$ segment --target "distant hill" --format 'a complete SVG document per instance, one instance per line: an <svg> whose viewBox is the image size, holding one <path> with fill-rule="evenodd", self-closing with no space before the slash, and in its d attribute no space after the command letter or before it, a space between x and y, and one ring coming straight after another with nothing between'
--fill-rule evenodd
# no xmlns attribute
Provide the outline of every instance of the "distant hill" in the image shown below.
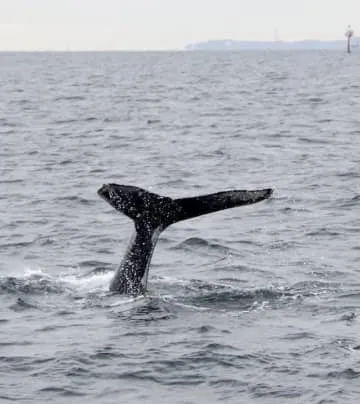
<svg viewBox="0 0 360 404"><path fill-rule="evenodd" d="M346 39L343 40L329 41L311 40L307 40L291 42L279 41L249 41L227 40L210 40L205 42L201 42L189 44L184 48L187 50L224 50L222 51L231 50L342 50L346 51ZM354 37L351 42L353 50L360 49L360 37L356 38Z"/></svg>

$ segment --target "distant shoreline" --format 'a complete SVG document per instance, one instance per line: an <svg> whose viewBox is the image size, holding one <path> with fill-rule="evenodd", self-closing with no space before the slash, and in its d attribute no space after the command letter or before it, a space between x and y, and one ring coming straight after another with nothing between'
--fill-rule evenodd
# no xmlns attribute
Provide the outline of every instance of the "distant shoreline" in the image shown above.
<svg viewBox="0 0 360 404"><path fill-rule="evenodd" d="M314 40L290 41L249 41L227 40L210 40L202 42L191 43L185 46L185 50L188 51L202 50L215 51L255 50L346 50L346 39L342 40L334 40L330 41ZM354 50L360 47L360 37L354 37L351 42L352 46Z"/></svg>
<svg viewBox="0 0 360 404"><path fill-rule="evenodd" d="M169 52L178 53L196 51L287 51L325 50L334 51L346 51L346 45L347 41L345 37L344 40L323 41L317 40L287 41L248 41L226 40L212 40L187 44L184 48L166 49L75 49L68 48L66 49L0 49L0 54L23 53L164 53ZM354 37L351 41L351 49L354 51L360 51L360 37Z"/></svg>

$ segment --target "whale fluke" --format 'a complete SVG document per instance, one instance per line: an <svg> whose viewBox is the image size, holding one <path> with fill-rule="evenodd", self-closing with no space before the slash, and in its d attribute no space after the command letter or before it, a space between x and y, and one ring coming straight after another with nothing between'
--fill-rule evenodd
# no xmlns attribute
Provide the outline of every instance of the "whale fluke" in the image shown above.
<svg viewBox="0 0 360 404"><path fill-rule="evenodd" d="M98 191L99 195L117 210L123 213L133 220L135 225L135 231L127 251L110 285L110 290L122 293L134 295L144 292L146 288L149 266L154 248L161 232L170 225L183 220L189 219L222 210L259 202L270 197L273 189L266 189L249 191L245 190L231 190L195 197L174 199L155 194L135 186L112 184L105 184Z"/></svg>
<svg viewBox="0 0 360 404"><path fill-rule="evenodd" d="M264 189L262 190L256 190L252 191L242 190L237 190L227 191L195 197L175 199L175 203L181 207L177 221L184 220L211 213L218 211L241 206L256 203L268 198L272 195L272 189Z"/></svg>

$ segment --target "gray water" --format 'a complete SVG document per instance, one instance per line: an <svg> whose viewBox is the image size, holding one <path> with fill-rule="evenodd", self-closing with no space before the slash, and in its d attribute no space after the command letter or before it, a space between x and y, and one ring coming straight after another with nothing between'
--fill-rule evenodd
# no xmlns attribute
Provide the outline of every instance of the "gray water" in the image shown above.
<svg viewBox="0 0 360 404"><path fill-rule="evenodd" d="M360 179L360 55L332 52L166 53L0 53L0 164L0 401L70 403L359 403L360 394L360 281L359 277ZM167 229L160 238L153 257L146 296L131 298L109 293L107 288L132 232L132 222L98 198L96 190L105 182L136 185L169 197L185 197L232 189L275 188L271 200L182 222Z"/></svg>

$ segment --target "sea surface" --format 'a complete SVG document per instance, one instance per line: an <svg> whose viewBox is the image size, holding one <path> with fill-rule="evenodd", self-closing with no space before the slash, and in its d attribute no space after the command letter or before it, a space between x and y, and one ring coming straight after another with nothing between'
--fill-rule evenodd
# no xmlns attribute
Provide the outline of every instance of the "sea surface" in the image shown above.
<svg viewBox="0 0 360 404"><path fill-rule="evenodd" d="M300 403L323 404L360 402L360 53L315 52L294 52L26 53L0 53L0 402L49 403L187 403ZM97 190L107 182L135 185L169 197L186 197L233 189L274 188L273 198L258 204L233 209L174 224L161 235L151 263L147 295L131 298L108 292L109 282L122 257L133 228L132 222L98 197Z"/></svg>

